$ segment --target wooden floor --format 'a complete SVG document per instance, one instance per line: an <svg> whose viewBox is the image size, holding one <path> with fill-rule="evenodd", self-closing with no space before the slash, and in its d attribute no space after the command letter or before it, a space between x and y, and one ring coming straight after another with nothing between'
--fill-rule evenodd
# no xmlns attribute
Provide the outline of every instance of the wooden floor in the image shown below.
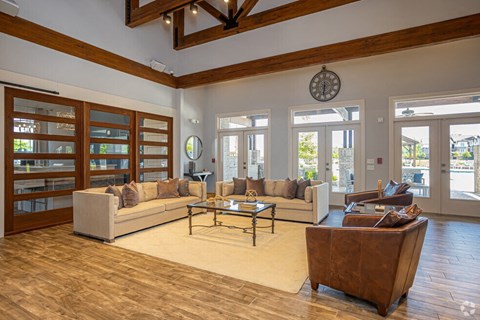
<svg viewBox="0 0 480 320"><path fill-rule="evenodd" d="M0 319L334 319L381 319L374 306L325 287L321 287L318 292L312 291L307 280L299 294L290 294L163 260L139 254L72 235L72 225L64 225L0 239ZM459 308L464 301L471 301L479 306L476 316L480 314L480 219L439 216L429 215L430 222L422 255L420 268L408 299L389 314L388 319L476 319L463 316ZM327 220L326 224L339 224L344 213L334 210Z"/></svg>

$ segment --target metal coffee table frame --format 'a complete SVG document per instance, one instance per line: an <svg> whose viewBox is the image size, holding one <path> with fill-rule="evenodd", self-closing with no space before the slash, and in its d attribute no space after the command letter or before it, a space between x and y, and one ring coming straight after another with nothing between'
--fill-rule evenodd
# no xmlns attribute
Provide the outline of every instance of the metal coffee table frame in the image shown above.
<svg viewBox="0 0 480 320"><path fill-rule="evenodd" d="M271 233L274 234L275 222L275 214L276 204L257 202L257 206L256 209L252 210L241 208L239 202L230 201L230 206L222 205L205 201L187 205L189 222L189 235L192 235L192 227L205 227L209 228L214 227L226 227L230 229L241 229L245 233L252 234L253 246L256 246L256 232L257 228L271 228ZM228 213L241 213L250 214L252 219L252 227L241 227L230 225L226 225L221 221L217 221L217 211ZM192 210L195 208L213 210L214 214L214 225L192 225L192 218L193 214ZM271 208L271 225L261 227L257 226L257 216L262 212ZM252 233L248 231L252 229Z"/></svg>

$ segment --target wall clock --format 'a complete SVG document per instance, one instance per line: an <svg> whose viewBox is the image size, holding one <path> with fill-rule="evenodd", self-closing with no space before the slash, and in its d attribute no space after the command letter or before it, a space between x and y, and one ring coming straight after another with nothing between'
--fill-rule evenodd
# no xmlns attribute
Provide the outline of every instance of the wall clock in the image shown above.
<svg viewBox="0 0 480 320"><path fill-rule="evenodd" d="M315 75L312 79L310 83L309 89L311 94L313 98L319 101L328 101L333 99L337 95L340 90L341 84L339 76L335 73L326 69L326 66L323 66L321 71Z"/></svg>

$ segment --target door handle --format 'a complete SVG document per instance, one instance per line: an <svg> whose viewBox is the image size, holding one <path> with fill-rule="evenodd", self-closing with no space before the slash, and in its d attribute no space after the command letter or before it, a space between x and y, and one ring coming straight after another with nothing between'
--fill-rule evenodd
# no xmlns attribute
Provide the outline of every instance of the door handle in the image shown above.
<svg viewBox="0 0 480 320"><path fill-rule="evenodd" d="M447 170L441 170L441 173L447 173Z"/></svg>
<svg viewBox="0 0 480 320"><path fill-rule="evenodd" d="M326 168L325 171L330 171L330 169L328 168Z"/></svg>

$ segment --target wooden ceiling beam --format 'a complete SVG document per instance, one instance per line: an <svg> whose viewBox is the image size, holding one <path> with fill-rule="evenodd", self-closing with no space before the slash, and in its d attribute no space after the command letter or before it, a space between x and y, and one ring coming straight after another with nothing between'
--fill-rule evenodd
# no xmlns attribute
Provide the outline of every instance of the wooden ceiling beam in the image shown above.
<svg viewBox="0 0 480 320"><path fill-rule="evenodd" d="M326 0L322 1L316 0L297 0L297 1L254 14L250 16L245 16L231 24L234 26L226 30L223 25L213 27L187 35L185 35L184 44L175 48L179 50L205 43L248 31L263 27L269 25L321 11L349 4L361 0Z"/></svg>
<svg viewBox="0 0 480 320"><path fill-rule="evenodd" d="M229 18L226 16L220 11L209 3L205 1L198 3L199 6L212 16L223 24L229 23L228 22Z"/></svg>
<svg viewBox="0 0 480 320"><path fill-rule="evenodd" d="M177 77L177 87L182 88L188 88L248 77L317 65L366 57L437 44L451 41L480 36L480 14L476 14L459 18L402 30L362 38L318 47L232 65L208 70Z"/></svg>
<svg viewBox="0 0 480 320"><path fill-rule="evenodd" d="M238 9L238 5L237 0L229 0L227 7L228 15L229 19L233 19L233 18L236 14Z"/></svg>
<svg viewBox="0 0 480 320"><path fill-rule="evenodd" d="M0 12L0 32L70 55L113 69L141 78L174 88L176 87L176 82L175 77L161 72L156 71L145 65L97 47L50 29L18 17L12 17Z"/></svg>
<svg viewBox="0 0 480 320"><path fill-rule="evenodd" d="M155 0L151 2L140 7L134 8L131 11L130 15L130 19L126 21L126 25L133 28L159 18L166 12L173 12L181 9L190 4L193 0ZM128 1L137 1L135 0L125 0Z"/></svg>
<svg viewBox="0 0 480 320"><path fill-rule="evenodd" d="M258 0L245 0L244 2L238 10L234 18L237 21L242 18L248 15L258 2Z"/></svg>

